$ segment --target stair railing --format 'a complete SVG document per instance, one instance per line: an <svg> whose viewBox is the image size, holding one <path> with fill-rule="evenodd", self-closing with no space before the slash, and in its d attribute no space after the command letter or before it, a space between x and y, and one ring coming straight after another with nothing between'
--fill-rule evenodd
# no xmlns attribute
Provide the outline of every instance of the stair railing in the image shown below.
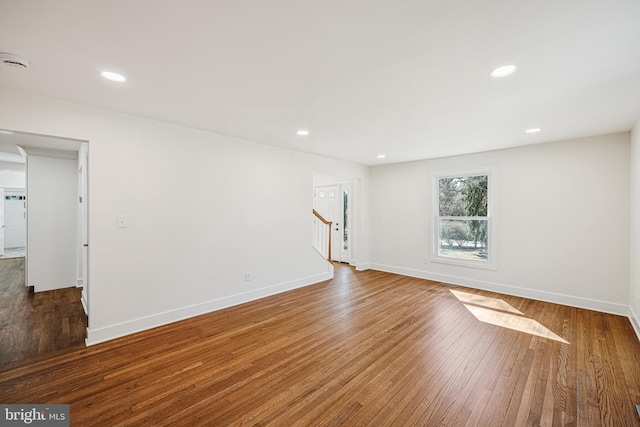
<svg viewBox="0 0 640 427"><path fill-rule="evenodd" d="M313 209L314 221L314 228L313 247L331 263L331 238L332 222L325 219L320 213Z"/></svg>

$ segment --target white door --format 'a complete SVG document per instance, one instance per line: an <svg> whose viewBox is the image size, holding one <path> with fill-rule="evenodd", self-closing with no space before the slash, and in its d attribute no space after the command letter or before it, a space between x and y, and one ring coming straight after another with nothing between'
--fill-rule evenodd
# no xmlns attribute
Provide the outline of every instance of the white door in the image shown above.
<svg viewBox="0 0 640 427"><path fill-rule="evenodd" d="M5 248L24 248L26 245L26 194L24 190L6 190L4 194L4 228Z"/></svg>
<svg viewBox="0 0 640 427"><path fill-rule="evenodd" d="M331 260L341 262L350 262L350 249L348 239L348 228L344 222L348 222L348 199L349 195L348 186L344 185L331 185L327 186L319 186L314 188L314 208L327 220L332 222L331 241Z"/></svg>
<svg viewBox="0 0 640 427"><path fill-rule="evenodd" d="M4 190L0 188L0 255L4 255L5 250L4 231L5 226L4 215Z"/></svg>

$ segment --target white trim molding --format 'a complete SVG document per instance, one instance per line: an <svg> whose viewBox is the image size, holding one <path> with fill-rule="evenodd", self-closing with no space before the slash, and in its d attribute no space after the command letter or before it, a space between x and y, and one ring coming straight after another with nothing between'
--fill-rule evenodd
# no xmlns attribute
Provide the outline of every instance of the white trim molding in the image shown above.
<svg viewBox="0 0 640 427"><path fill-rule="evenodd" d="M151 315L120 323L100 328L87 328L87 337L85 342L87 346L93 345L128 335L204 314L241 304L291 290L329 280L334 277L334 269L330 263L327 272L283 283L268 286L258 289L181 308Z"/></svg>
<svg viewBox="0 0 640 427"><path fill-rule="evenodd" d="M628 316L631 324L637 336L639 341L640 341L640 327L639 318L633 309L630 305L629 310L629 314Z"/></svg>
<svg viewBox="0 0 640 427"><path fill-rule="evenodd" d="M87 315L88 317L89 311L88 313L87 300L86 291L83 287L81 294L81 301L84 311L85 315Z"/></svg>
<svg viewBox="0 0 640 427"><path fill-rule="evenodd" d="M365 271L370 269L370 263L356 263L355 266L356 270L359 271Z"/></svg>
<svg viewBox="0 0 640 427"><path fill-rule="evenodd" d="M454 276L432 273L419 270L405 268L373 263L371 263L370 268L376 270L435 281L446 284L463 286L514 296L592 310L607 313L626 316L629 316L629 307L625 305L562 294L512 286Z"/></svg>

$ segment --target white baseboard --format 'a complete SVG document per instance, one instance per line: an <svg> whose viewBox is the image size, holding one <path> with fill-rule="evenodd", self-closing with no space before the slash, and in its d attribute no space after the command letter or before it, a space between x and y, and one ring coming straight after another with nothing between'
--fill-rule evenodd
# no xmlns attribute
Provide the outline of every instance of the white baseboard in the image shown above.
<svg viewBox="0 0 640 427"><path fill-rule="evenodd" d="M444 275L417 270L385 265L381 264L371 263L370 269L441 282L447 284L464 286L472 288L479 289L515 296L559 304L588 309L601 312L625 316L629 315L629 307L625 305L579 297L556 293L512 286L454 276Z"/></svg>
<svg viewBox="0 0 640 427"><path fill-rule="evenodd" d="M196 316L226 308L287 291L332 279L333 275L333 267L328 262L329 266L326 272L320 274L266 287L185 307L136 319L129 321L100 328L87 328L86 345L90 346L96 344L145 330L150 329Z"/></svg>
<svg viewBox="0 0 640 427"><path fill-rule="evenodd" d="M640 327L639 318L633 309L630 305L629 310L629 318L633 328L639 340L640 340Z"/></svg>
<svg viewBox="0 0 640 427"><path fill-rule="evenodd" d="M333 279L335 275L335 268L332 262L327 261L328 273L328 279L323 279L326 280Z"/></svg>
<svg viewBox="0 0 640 427"><path fill-rule="evenodd" d="M365 271L371 268L369 263L357 263L355 266L357 271Z"/></svg>
<svg viewBox="0 0 640 427"><path fill-rule="evenodd" d="M81 302L86 316L87 315L88 317L88 309L87 307L86 292L84 288L81 295Z"/></svg>

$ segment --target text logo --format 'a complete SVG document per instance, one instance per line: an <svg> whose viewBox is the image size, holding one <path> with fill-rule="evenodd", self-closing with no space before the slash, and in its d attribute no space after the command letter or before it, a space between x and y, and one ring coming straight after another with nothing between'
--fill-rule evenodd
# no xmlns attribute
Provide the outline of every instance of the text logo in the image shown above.
<svg viewBox="0 0 640 427"><path fill-rule="evenodd" d="M40 405L30 404L0 404L0 427L21 426L54 427L69 427L69 405L63 404Z"/></svg>

